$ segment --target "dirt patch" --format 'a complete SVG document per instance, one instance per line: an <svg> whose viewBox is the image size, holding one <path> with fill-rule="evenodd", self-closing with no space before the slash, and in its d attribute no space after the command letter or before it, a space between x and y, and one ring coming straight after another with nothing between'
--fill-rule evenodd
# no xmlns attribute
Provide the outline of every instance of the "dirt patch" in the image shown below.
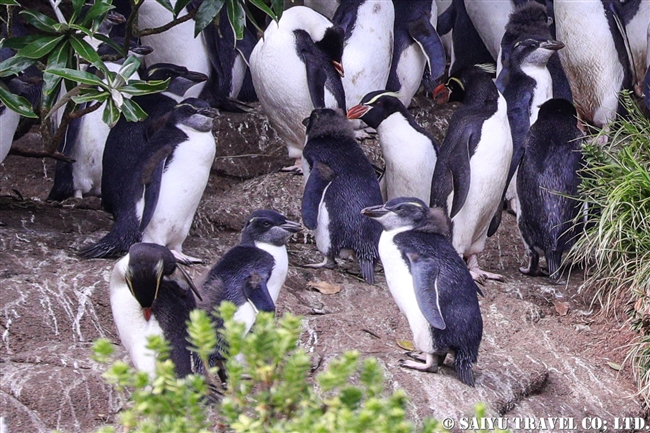
<svg viewBox="0 0 650 433"><path fill-rule="evenodd" d="M296 235L289 246L290 270L278 303L278 315L288 311L302 316L305 330L301 340L319 371L329 360L347 350L357 350L364 356L375 356L383 366L389 389L404 388L410 399L410 413L415 420L428 416L457 419L472 414L476 402L487 402L489 415L509 417L573 417L578 431L589 431L580 425L584 417L598 417L611 423L615 417L647 415L635 391L629 363L624 363L626 347L633 337L622 318L608 317L591 305L589 293L578 290L583 278L575 271L566 286L552 286L546 280L523 276L516 270L526 262L514 218L504 213L504 221L480 258L483 268L506 275L506 283L488 282L482 289L485 295L480 301L485 329L475 373L476 389L459 383L450 363L435 375L398 368L398 361L405 356L397 341L412 339L408 324L391 298L380 270L375 286L362 283L356 263L344 263L336 270L317 270L301 267L321 259L309 234ZM52 184L53 162L9 156L0 168L0 290L2 347L0 351L0 415L6 418L11 432L44 432L56 429L66 432L87 432L112 421L126 400L103 383L100 376L105 367L90 361L90 346L97 337L110 338L124 357L111 316L107 285L114 260L82 260L75 254L78 249L106 233L112 223L96 198L67 201L61 204L43 202ZM303 178L273 171L289 163L285 150L258 110L250 115L223 113L215 130L219 154L207 189L184 247L189 255L201 257L212 263L237 242L245 217L256 208L273 208L299 221ZM432 108L427 100L418 100L414 112L418 121L441 138L451 109ZM326 281L341 287L341 292L327 296L307 287L310 282ZM364 148L376 163L382 162L375 141L365 141ZM21 138L21 147L40 146L37 132ZM206 265L191 269L196 278L210 267ZM620 372L611 366L622 365Z"/></svg>

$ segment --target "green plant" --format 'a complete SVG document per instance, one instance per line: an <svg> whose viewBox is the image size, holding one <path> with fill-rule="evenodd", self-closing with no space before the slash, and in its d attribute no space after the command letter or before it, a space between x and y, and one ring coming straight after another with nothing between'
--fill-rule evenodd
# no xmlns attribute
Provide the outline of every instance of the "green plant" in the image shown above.
<svg viewBox="0 0 650 433"><path fill-rule="evenodd" d="M215 382L214 368L207 376L191 375L183 379L175 378L172 362L166 359L167 345L158 338L150 340L150 347L159 353L157 363L157 378L152 381L146 374L137 372L122 362L115 362L105 374L106 381L119 387L133 389L130 406L119 415L119 422L128 431L177 433L210 431L253 432L442 432L446 431L435 419L426 419L419 428L407 419L407 398L402 390L386 395L382 370L376 359L370 358L360 361L359 352L348 352L330 362L326 369L315 377L316 391L310 379L312 367L310 358L298 343L302 319L286 313L277 323L272 314L260 312L252 332L244 336L244 325L233 320L236 308L227 302L219 310L224 320L222 338L227 344L228 359L225 365L228 377L228 384L220 404L215 407L208 404L208 382ZM205 360L218 341L206 312L195 310L191 315L188 331L192 350ZM100 339L94 348L98 360L107 361L113 345ZM116 432L115 426L101 428L100 433ZM477 413L484 417L484 407L480 406Z"/></svg>

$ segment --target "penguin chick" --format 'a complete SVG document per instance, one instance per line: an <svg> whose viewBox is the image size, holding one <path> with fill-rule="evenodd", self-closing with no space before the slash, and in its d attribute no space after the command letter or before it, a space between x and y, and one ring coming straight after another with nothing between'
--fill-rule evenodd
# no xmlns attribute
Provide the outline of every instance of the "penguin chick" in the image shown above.
<svg viewBox="0 0 650 433"><path fill-rule="evenodd" d="M377 246L382 227L374 221L363 218L360 212L363 208L383 203L378 181L372 166L355 139L352 127L342 112L326 109L315 109L307 121L307 140L303 154L303 171L306 181L302 202L302 216L305 226L314 232L317 248L326 257L321 264L306 265L312 267L335 267L335 257L348 258L353 253L358 260L363 278L370 284L374 284L374 265L378 257Z"/></svg>
<svg viewBox="0 0 650 433"><path fill-rule="evenodd" d="M424 202L416 198L402 198L391 199L387 204L363 209L362 214L379 222L383 228L379 244L379 251L389 289L396 303L408 320L413 336L415 348L424 354L424 359L413 356L424 363L412 361L401 361L400 366L425 371L436 372L449 352L454 353L456 371L460 381L473 387L475 382L471 367L477 360L478 350L482 337L482 320L477 296L480 292L462 259L458 255L448 239L450 232L450 222L444 210L437 208L430 209Z"/></svg>
<svg viewBox="0 0 650 433"><path fill-rule="evenodd" d="M378 132L380 145L386 165L385 176L385 195L388 200L399 197L413 196L425 201L430 200L431 181L436 163L439 145L432 135L419 125L394 93L382 91L374 91L365 95L359 104L348 111L347 115L349 119L360 119Z"/></svg>
<svg viewBox="0 0 650 433"><path fill-rule="evenodd" d="M259 210L252 213L247 219L243 229L240 243L228 251L209 271L200 289L203 300L198 306L210 313L224 301L230 301L238 307L233 319L245 323L247 333L253 325L258 311L274 312L276 302L287 275L288 261L286 246L290 237L301 229L301 224L286 219L284 215L272 210ZM223 360L225 350L224 343L220 341L218 349L210 358L210 366L216 365L218 361ZM216 327L222 327L223 323L217 320Z"/></svg>
<svg viewBox="0 0 650 433"><path fill-rule="evenodd" d="M139 243L131 246L127 255L117 262L113 269L110 281L110 300L113 317L122 344L127 350L134 365L138 370L147 372L152 378L155 374L155 355L147 346L147 337L157 335L165 338L170 344L170 359L174 362L176 374L180 377L192 373L190 353L188 348L186 323L189 319L189 313L196 307L195 294L200 297L190 277L178 264L173 254L165 247L155 244Z"/></svg>
<svg viewBox="0 0 650 433"><path fill-rule="evenodd" d="M574 244L577 233L573 224L580 210L580 203L577 199L580 178L577 172L583 167L581 148L582 134L577 125L577 112L571 103L563 99L552 99L542 104L537 121L531 128L524 142L525 151L517 175L517 188L519 200L520 212L517 217L519 229L530 259L528 268L520 268L522 273L534 276L542 274L538 264L540 251L545 255L551 282L560 283L560 267L562 254Z"/></svg>

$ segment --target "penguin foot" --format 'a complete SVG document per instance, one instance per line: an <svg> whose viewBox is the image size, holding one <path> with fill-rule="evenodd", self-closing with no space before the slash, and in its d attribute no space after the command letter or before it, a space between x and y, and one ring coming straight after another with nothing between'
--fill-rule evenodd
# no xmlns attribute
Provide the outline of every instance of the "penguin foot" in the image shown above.
<svg viewBox="0 0 650 433"><path fill-rule="evenodd" d="M538 267L535 269L531 269L531 266L525 268L520 266L519 270L522 274L535 277L540 276L547 276L549 275L547 271L540 267Z"/></svg>
<svg viewBox="0 0 650 433"><path fill-rule="evenodd" d="M366 128L362 129L359 129L354 131L355 137L358 141L362 141L366 139L372 139L376 137L377 133L374 129L370 128Z"/></svg>
<svg viewBox="0 0 650 433"><path fill-rule="evenodd" d="M407 360L399 360L399 366L405 368L415 369L416 370L429 372L436 373L438 372L438 363L436 357L432 354L426 353L426 360L424 363L415 361Z"/></svg>
<svg viewBox="0 0 650 433"><path fill-rule="evenodd" d="M170 250L178 262L185 265L201 264L205 264L204 260L197 258L192 257L184 254L175 250Z"/></svg>
<svg viewBox="0 0 650 433"><path fill-rule="evenodd" d="M467 265L470 273L473 279L478 283L483 285L487 280L494 280L504 282L506 278L502 275L488 272L481 269L478 264L478 260L476 254L472 254L467 260Z"/></svg>
<svg viewBox="0 0 650 433"><path fill-rule="evenodd" d="M323 261L324 262L302 265L305 267L318 269L319 268L335 269L336 267L336 262L332 259L329 257L325 257Z"/></svg>
<svg viewBox="0 0 650 433"><path fill-rule="evenodd" d="M284 167L280 169L281 172L294 173L292 174L299 175L303 175L303 171L302 167L301 158L296 158L294 165Z"/></svg>

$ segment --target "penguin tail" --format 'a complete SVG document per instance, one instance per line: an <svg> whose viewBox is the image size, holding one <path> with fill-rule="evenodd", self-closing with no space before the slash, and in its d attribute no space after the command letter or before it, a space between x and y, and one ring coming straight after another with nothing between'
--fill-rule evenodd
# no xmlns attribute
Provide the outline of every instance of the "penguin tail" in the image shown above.
<svg viewBox="0 0 650 433"><path fill-rule="evenodd" d="M463 383L471 387L475 386L474 376L472 370L473 361L477 359L464 351L458 350L455 357L455 368L457 375L458 379Z"/></svg>
<svg viewBox="0 0 650 433"><path fill-rule="evenodd" d="M359 259L359 263L362 276L366 282L366 283L371 284L375 284L374 271L374 261L365 259Z"/></svg>
<svg viewBox="0 0 650 433"><path fill-rule="evenodd" d="M117 224L116 223L108 234L95 244L80 250L79 255L86 259L95 258L113 257L126 253L134 243L140 242L141 238L141 233L137 229L135 233L120 233L115 228Z"/></svg>

